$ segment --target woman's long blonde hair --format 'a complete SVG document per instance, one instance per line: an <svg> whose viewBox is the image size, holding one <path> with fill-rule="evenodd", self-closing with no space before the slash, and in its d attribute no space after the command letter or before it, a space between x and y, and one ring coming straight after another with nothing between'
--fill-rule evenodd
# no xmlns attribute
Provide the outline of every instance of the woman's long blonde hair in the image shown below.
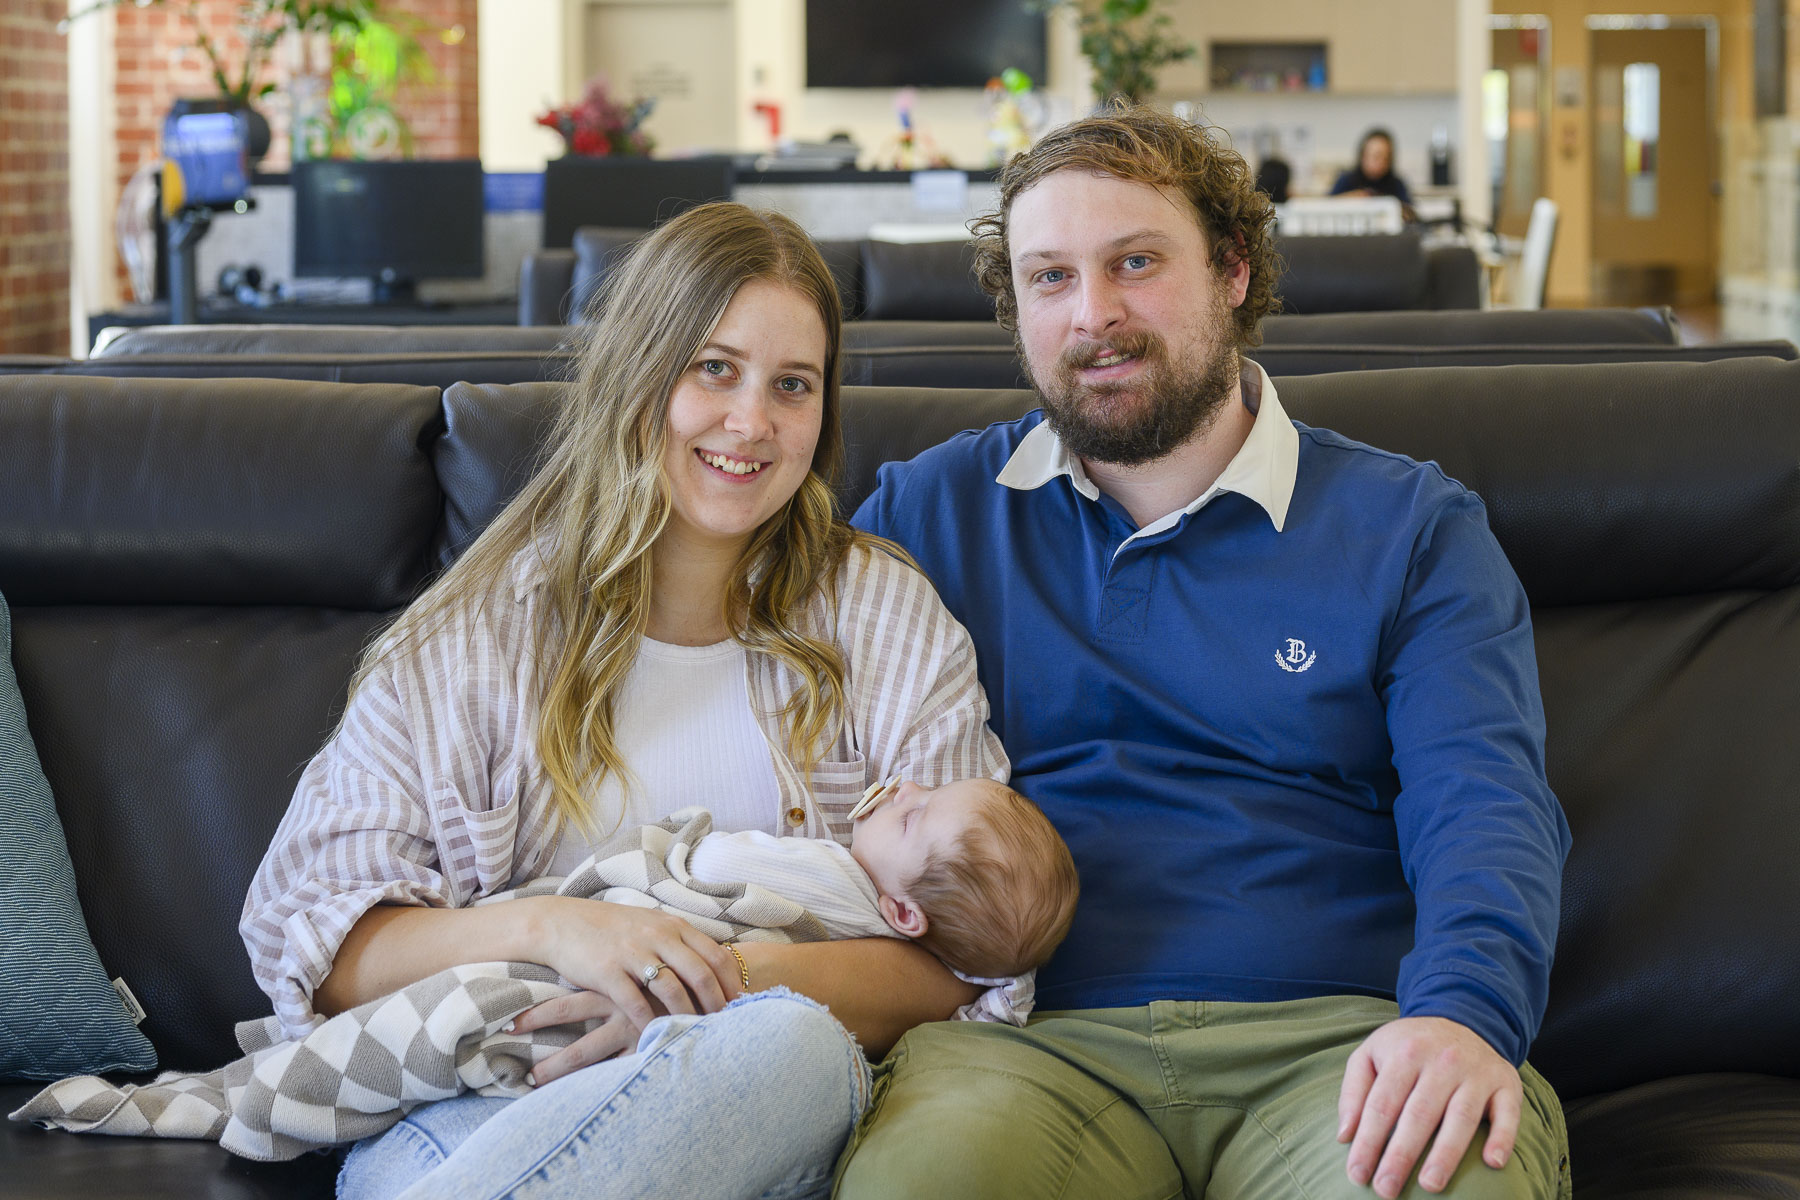
<svg viewBox="0 0 1800 1200"><path fill-rule="evenodd" d="M573 380L537 473L445 575L430 587L367 654L359 677L440 625L449 613L502 594L521 553L540 552L545 583L534 639L533 685L540 702L538 745L558 819L592 835L600 828L587 800L609 773L632 785L616 743L615 699L637 655L651 608L651 552L671 513L671 494L663 469L670 393L742 285L759 279L794 288L815 304L827 334L821 428L810 471L791 500L757 529L732 572L722 603L731 636L750 651L771 654L793 669L803 683L782 711L789 756L809 770L827 748L842 711L844 661L828 630L804 629L799 619L808 600L821 591L834 602L836 572L852 544L892 546L854 531L838 514L834 495L844 459L840 418L840 301L830 272L806 233L788 217L715 202L691 209L646 236L596 294Z"/></svg>

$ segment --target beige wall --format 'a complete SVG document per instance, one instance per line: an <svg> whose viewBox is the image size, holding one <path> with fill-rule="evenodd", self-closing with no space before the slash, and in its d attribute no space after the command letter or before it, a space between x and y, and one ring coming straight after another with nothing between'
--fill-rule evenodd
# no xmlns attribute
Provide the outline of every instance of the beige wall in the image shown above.
<svg viewBox="0 0 1800 1200"><path fill-rule="evenodd" d="M1550 18L1551 80L1566 69L1578 72L1582 80L1581 103L1575 106L1552 105L1546 192L1560 207L1558 234L1547 287L1547 302L1555 306L1582 307L1591 301L1590 264L1592 257L1591 198L1593 185L1591 49L1586 17L1640 11L1672 16L1713 16L1718 22L1718 129L1749 119L1753 110L1752 0L1655 0L1636 6L1608 0L1492 0L1496 14L1542 14Z"/></svg>
<svg viewBox="0 0 1800 1200"><path fill-rule="evenodd" d="M562 151L556 134L532 126L532 120L546 105L576 98L586 80L582 46L588 0L482 0L482 153L490 169L531 170ZM751 107L762 99L780 105L783 136L820 141L832 131L847 129L868 155L878 152L898 130L892 89L825 90L804 88L803 0L729 0L735 31L736 149L768 150L767 124ZM921 91L913 114L920 127L960 166L979 167L988 161L987 116L979 89L929 89ZM1071 29L1059 20L1051 26L1049 79L1038 81L1050 93L1054 113L1066 120L1087 104L1088 74ZM680 21L681 2L666 0L674 21Z"/></svg>
<svg viewBox="0 0 1800 1200"><path fill-rule="evenodd" d="M1168 68L1158 84L1165 93L1202 93L1210 87L1209 49L1212 42L1326 42L1330 91L1356 95L1454 93L1457 89L1454 41L1460 6L1448 0L1291 0L1168 0L1166 7L1175 31L1199 48L1195 58Z"/></svg>

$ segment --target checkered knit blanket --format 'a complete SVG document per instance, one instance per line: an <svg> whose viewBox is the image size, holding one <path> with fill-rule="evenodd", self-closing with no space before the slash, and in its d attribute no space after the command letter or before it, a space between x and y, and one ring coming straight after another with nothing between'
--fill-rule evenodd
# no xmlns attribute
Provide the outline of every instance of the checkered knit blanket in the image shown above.
<svg viewBox="0 0 1800 1200"><path fill-rule="evenodd" d="M146 1085L116 1085L91 1075L61 1080L42 1091L9 1117L71 1132L216 1140L231 1153L261 1161L276 1161L383 1132L419 1105L473 1091L487 1095L518 1096L530 1090L523 1080L532 1067L589 1030L584 1024L510 1035L503 1028L518 1012L573 990L545 966L513 962L491 962L454 967L329 1019L298 1040L285 1040L275 1017L241 1023L235 1032L246 1057L208 1073L165 1072ZM483 900L485 904L531 895L567 895L661 909L682 917L717 940L824 941L825 927L802 907L757 885L711 884L692 879L686 867L691 848L712 829L710 813L690 808L642 829L637 848L585 863L565 879L548 878Z"/></svg>

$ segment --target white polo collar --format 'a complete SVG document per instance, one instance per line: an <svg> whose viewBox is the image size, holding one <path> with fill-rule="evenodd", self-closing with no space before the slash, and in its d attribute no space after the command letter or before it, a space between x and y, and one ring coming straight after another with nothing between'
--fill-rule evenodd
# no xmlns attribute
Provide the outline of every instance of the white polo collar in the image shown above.
<svg viewBox="0 0 1800 1200"><path fill-rule="evenodd" d="M1267 512L1277 533L1283 529L1296 483L1299 441L1298 432L1280 404L1273 383L1260 365L1246 358L1242 365L1246 404L1252 388L1260 394L1255 421L1242 446L1210 488L1191 503L1139 529L1128 541L1161 533L1189 514L1197 511L1222 492L1234 492L1252 500ZM1025 436L995 481L1016 490L1033 490L1065 475L1077 492L1091 501L1099 498L1099 489L1045 420Z"/></svg>

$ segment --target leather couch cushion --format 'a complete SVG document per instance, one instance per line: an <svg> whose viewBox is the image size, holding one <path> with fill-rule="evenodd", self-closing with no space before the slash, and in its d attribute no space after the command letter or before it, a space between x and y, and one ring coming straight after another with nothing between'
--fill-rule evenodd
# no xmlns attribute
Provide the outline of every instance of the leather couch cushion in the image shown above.
<svg viewBox="0 0 1800 1200"><path fill-rule="evenodd" d="M1293 418L1423 460L1433 459L1487 500L1491 522L1535 604L1583 604L1794 586L1800 579L1800 411L1800 363L1747 358L1709 363L1652 363L1416 369L1294 377L1281 383L1282 400Z"/></svg>
<svg viewBox="0 0 1800 1200"><path fill-rule="evenodd" d="M1564 1104L1571 1142L1571 1164L1577 1200L1755 1200L1794 1196L1800 1184L1800 1080L1753 1074L1710 1074L1663 1079L1613 1094Z"/></svg>
<svg viewBox="0 0 1800 1200"><path fill-rule="evenodd" d="M566 351L370 353L322 353L218 355L149 354L61 361L54 369L35 373L133 378L271 378L341 383L392 383L416 385L442 390L458 382L487 383L533 382L566 379L573 370L573 356ZM4 360L0 360L0 375L10 373Z"/></svg>
<svg viewBox="0 0 1800 1200"><path fill-rule="evenodd" d="M94 354L102 359L144 355L215 355L392 354L479 352L552 352L568 342L573 331L565 326L484 325L480 326L435 326L263 324L222 325L154 326L121 329Z"/></svg>
<svg viewBox="0 0 1800 1200"><path fill-rule="evenodd" d="M58 802L90 933L105 969L124 978L149 1014L142 1026L166 1069L212 1069L239 1055L231 1033L236 1022L268 1015L269 1001L255 984L236 924L250 880L289 802L301 771L332 730L361 650L390 613L266 605L133 607L79 604L15 610L15 660L45 773Z"/></svg>
<svg viewBox="0 0 1800 1200"><path fill-rule="evenodd" d="M1251 349L1245 356L1261 364L1272 377L1428 367L1467 367L1642 362L1705 362L1757 356L1788 360L1800 357L1800 348L1785 340L1681 346L1641 342L1604 344L1564 343L1535 344L1409 345L1348 344L1334 345L1274 344Z"/></svg>
<svg viewBox="0 0 1800 1200"><path fill-rule="evenodd" d="M912 243L863 242L864 319L993 321L994 305L973 279L973 244L967 241Z"/></svg>
<svg viewBox="0 0 1800 1200"><path fill-rule="evenodd" d="M986 346L1013 347L1013 335L994 321L991 312L978 320L904 320L864 319L845 324L843 338L845 350L854 350L895 347L940 346Z"/></svg>
<svg viewBox="0 0 1800 1200"><path fill-rule="evenodd" d="M620 265L633 246L646 234L647 230L604 227L583 227L574 234L575 267L568 311L575 322L586 322L594 293ZM854 240L815 240L836 285L844 318L851 319L860 316L863 305L863 270L861 242Z"/></svg>
<svg viewBox="0 0 1800 1200"><path fill-rule="evenodd" d="M968 346L878 347L845 354L842 379L846 385L975 389L1029 387L1029 381L1011 346Z"/></svg>
<svg viewBox="0 0 1800 1200"><path fill-rule="evenodd" d="M132 1200L326 1200L333 1195L338 1159L331 1155L308 1155L290 1162L258 1163L234 1157L210 1142L78 1136L0 1121L0 1196L21 1199L128 1197ZM36 1085L0 1085L0 1112L14 1111L36 1092Z"/></svg>
<svg viewBox="0 0 1800 1200"><path fill-rule="evenodd" d="M1800 1077L1800 1025L1793 1006L1800 984L1800 872L1794 864L1795 781L1800 779L1800 671L1800 588L1743 590L1665 599L1533 609L1547 727L1546 771L1569 817L1574 844L1565 868L1561 922L1548 1013L1530 1057L1566 1098L1589 1095L1673 1075L1713 1071L1758 1071ZM1787 439L1800 463L1800 439Z"/></svg>
<svg viewBox="0 0 1800 1200"><path fill-rule="evenodd" d="M457 385L444 393L445 432L432 446L433 466L444 492L445 519L433 549L433 561L447 566L478 536L531 476L567 389L561 384Z"/></svg>
<svg viewBox="0 0 1800 1200"><path fill-rule="evenodd" d="M1325 345L1466 345L1496 344L1629 343L1677 344L1681 338L1672 312L1666 308L1607 308L1576 310L1433 310L1366 312L1277 313L1266 318L1261 325L1264 345L1290 344Z"/></svg>
<svg viewBox="0 0 1800 1200"><path fill-rule="evenodd" d="M863 316L865 290L862 247L860 240L846 240L816 239L815 243L832 275L838 291L843 316L846 321L860 320Z"/></svg>
<svg viewBox="0 0 1800 1200"><path fill-rule="evenodd" d="M1429 308L1430 278L1425 252L1416 231L1393 235L1276 237L1276 248L1286 262L1277 287L1283 311L1298 314L1356 312Z"/></svg>
<svg viewBox="0 0 1800 1200"><path fill-rule="evenodd" d="M1405 346L1346 345L1334 346L1276 345L1257 348L1248 355L1274 377L1402 368L1657 361L1707 362L1730 358L1762 356L1791 360L1800 355L1800 348L1782 341L1681 346L1636 343L1617 345L1553 344L1549 345ZM987 389L1029 387L1028 378L1010 346L950 346L876 347L846 354L842 376L846 385Z"/></svg>
<svg viewBox="0 0 1800 1200"><path fill-rule="evenodd" d="M0 589L16 604L292 604L380 611L406 602L422 579L441 507L424 444L439 426L439 395L433 389L392 385L359 387L279 380L104 379L24 376L9 381L0 414Z"/></svg>
<svg viewBox="0 0 1800 1200"><path fill-rule="evenodd" d="M576 263L570 306L571 319L577 323L585 323L590 317L590 307L599 288L624 261L632 249L649 231L643 229L588 226L576 230L573 241Z"/></svg>

